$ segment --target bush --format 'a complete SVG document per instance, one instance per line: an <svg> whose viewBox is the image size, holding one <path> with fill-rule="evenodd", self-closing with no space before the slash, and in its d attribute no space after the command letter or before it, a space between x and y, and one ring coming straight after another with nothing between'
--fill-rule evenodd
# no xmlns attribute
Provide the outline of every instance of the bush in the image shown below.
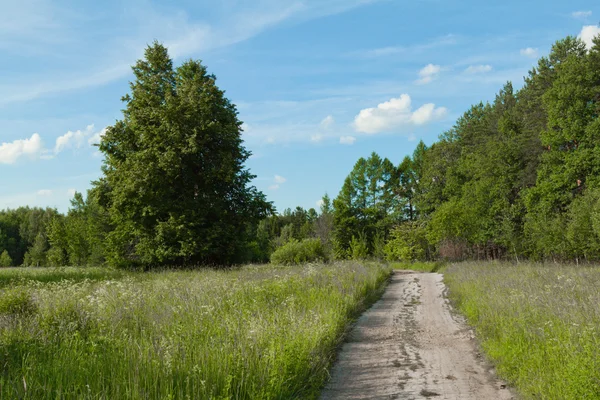
<svg viewBox="0 0 600 400"><path fill-rule="evenodd" d="M33 300L31 295L25 290L21 288L16 288L18 289L4 291L0 292L0 314L12 314L23 315L30 314L36 311L37 307Z"/></svg>
<svg viewBox="0 0 600 400"><path fill-rule="evenodd" d="M286 265L317 261L328 261L329 257L322 243L319 239L307 239L300 241L293 239L276 250L271 256L271 262L277 264L282 264Z"/></svg>
<svg viewBox="0 0 600 400"><path fill-rule="evenodd" d="M391 233L391 237L385 248L386 257L390 261L422 261L426 259L429 248L429 244L426 237L426 228L424 224L414 221L410 221L402 224L393 229Z"/></svg>
<svg viewBox="0 0 600 400"><path fill-rule="evenodd" d="M598 259L600 255L600 236L598 230L594 226L594 220L597 219L598 210L600 209L600 191L589 191L574 199L569 208L568 215L569 220L566 229L566 234L570 247L570 256L578 259L582 258L589 259Z"/></svg>
<svg viewBox="0 0 600 400"><path fill-rule="evenodd" d="M12 259L6 250L4 250L0 256L0 267L11 267L13 263L13 261Z"/></svg>
<svg viewBox="0 0 600 400"><path fill-rule="evenodd" d="M353 236L350 245L350 255L353 260L364 260L368 258L369 254L367 241L365 236L362 232L358 237Z"/></svg>

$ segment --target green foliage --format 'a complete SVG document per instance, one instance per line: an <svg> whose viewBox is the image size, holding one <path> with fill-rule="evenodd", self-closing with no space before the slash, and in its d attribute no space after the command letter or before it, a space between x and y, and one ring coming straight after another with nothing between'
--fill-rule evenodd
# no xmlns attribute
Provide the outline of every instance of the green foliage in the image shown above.
<svg viewBox="0 0 600 400"><path fill-rule="evenodd" d="M375 259L378 260L383 260L386 258L386 254L385 250L386 246L385 238L381 232L377 232L373 239L373 250L372 254Z"/></svg>
<svg viewBox="0 0 600 400"><path fill-rule="evenodd" d="M46 259L48 247L47 239L41 231L36 237L32 247L28 251L25 255L23 264L26 266L36 266L34 267L44 266L46 263Z"/></svg>
<svg viewBox="0 0 600 400"><path fill-rule="evenodd" d="M399 225L392 230L390 239L385 246L385 254L388 261L422 261L426 259L428 255L430 246L426 236L427 233L425 224L419 221L408 221Z"/></svg>
<svg viewBox="0 0 600 400"><path fill-rule="evenodd" d="M524 399L596 399L600 391L600 317L597 306L600 301L600 268L595 266L489 263L464 263L448 266L445 271L445 281L448 285L451 299L476 329L484 351L494 362L499 375L517 388Z"/></svg>
<svg viewBox="0 0 600 400"><path fill-rule="evenodd" d="M395 270L404 270L424 272L430 273L434 273L443 271L446 265L442 262L395 262L391 263L391 267Z"/></svg>
<svg viewBox="0 0 600 400"><path fill-rule="evenodd" d="M17 288L13 289L8 289L0 292L0 314L9 314L21 316L35 312L37 308L36 304L33 300L30 293L22 288Z"/></svg>
<svg viewBox="0 0 600 400"><path fill-rule="evenodd" d="M13 265L23 265L21 264L42 266L46 265L46 252L48 248L47 237L47 228L50 221L59 214L56 210L48 208L44 209L38 208L21 207L14 210L6 210L0 211L0 252L7 251L11 257Z"/></svg>
<svg viewBox="0 0 600 400"><path fill-rule="evenodd" d="M351 257L351 259L356 260L363 260L367 259L369 255L367 239L365 233L359 233L358 236L353 236L350 243L349 253Z"/></svg>
<svg viewBox="0 0 600 400"><path fill-rule="evenodd" d="M299 241L295 239L292 239L274 251L271 255L271 262L275 264L289 265L294 264L300 264L308 262L325 261L329 261L329 256L322 242L318 239L306 239Z"/></svg>
<svg viewBox="0 0 600 400"><path fill-rule="evenodd" d="M456 259L526 257L541 259L599 259L598 239L593 222L597 206L590 191L600 186L600 100L600 42L588 52L579 38L567 37L554 45L549 56L542 59L526 78L524 87L516 93L510 81L501 89L492 103L474 105L461 116L450 130L441 135L439 141L428 147L420 142L412 157L405 157L398 169L399 181L395 190L404 220L418 220L427 224L426 240L437 248L440 256ZM417 240L406 231L405 235L391 235L398 253L390 257L410 259L423 256L419 246L412 250ZM345 220L350 230L359 231L363 216L355 212L356 218ZM363 168L364 161L354 169Z"/></svg>
<svg viewBox="0 0 600 400"><path fill-rule="evenodd" d="M13 262L7 250L4 250L0 256L0 267L9 267L13 266Z"/></svg>
<svg viewBox="0 0 600 400"><path fill-rule="evenodd" d="M138 61L133 68L135 79L131 84L131 93L124 96L123 118L107 129L98 148L104 155L103 177L94 184L100 206L107 211L113 229L107 235L106 255L110 264L123 267L168 265L229 264L241 261L247 250L249 226L255 227L271 208L262 193L249 184L254 177L243 165L251 154L242 146L241 127L236 108L216 85L216 80L200 62L191 60L175 69L165 46L155 43L146 49L144 59Z"/></svg>
<svg viewBox="0 0 600 400"><path fill-rule="evenodd" d="M129 276L125 271L96 267L81 268L77 267L43 268L21 268L0 269L0 288L16 286L26 284L54 283L65 281L73 283L85 281L100 281L114 279L120 279Z"/></svg>
<svg viewBox="0 0 600 400"><path fill-rule="evenodd" d="M360 158L346 179L340 193L333 202L333 235L337 248L336 253L340 254L349 253L353 257L351 246L354 237L364 233L367 247L367 255L372 254L373 250L373 239L377 233L382 233L385 237L391 226L397 219L400 206L395 191L399 183L398 169L387 159L383 159L374 152L368 159Z"/></svg>
<svg viewBox="0 0 600 400"><path fill-rule="evenodd" d="M587 191L587 192L573 200L567 213L568 221L566 229L566 237L570 245L571 256L577 259L591 260L600 258L600 230L594 228L594 221L600 212L600 190Z"/></svg>
<svg viewBox="0 0 600 400"><path fill-rule="evenodd" d="M390 273L389 269L378 264L346 263L327 265L314 264L292 268L273 266L251 266L224 271L212 270L126 274L121 278L112 275L115 271L105 270L108 280L54 281L47 283L22 281L0 290L0 317L3 322L0 338L0 382L0 398L67 399L89 398L100 399L144 398L153 399L317 399L321 388L329 376L328 370L352 320L380 296ZM14 268L0 272L38 277L52 270ZM98 268L58 269L69 276Z"/></svg>

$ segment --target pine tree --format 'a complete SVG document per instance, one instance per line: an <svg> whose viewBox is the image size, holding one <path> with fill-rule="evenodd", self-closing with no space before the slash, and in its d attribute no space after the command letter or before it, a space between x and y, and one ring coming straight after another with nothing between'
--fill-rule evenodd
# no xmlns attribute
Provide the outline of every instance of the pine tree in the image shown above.
<svg viewBox="0 0 600 400"><path fill-rule="evenodd" d="M136 79L131 84L131 93L123 97L126 106L121 120L108 129L99 147L105 158L103 169L104 175L95 185L99 202L108 212L114 230L108 235L107 258L113 264L121 266L186 265L202 263L227 264L240 261L248 240L247 226L258 222L271 209L263 194L248 184L255 177L243 166L250 154L242 145L241 127L236 108L216 85L216 80L199 61L188 61L175 70L165 47L156 43L146 49L145 58L132 67Z"/></svg>

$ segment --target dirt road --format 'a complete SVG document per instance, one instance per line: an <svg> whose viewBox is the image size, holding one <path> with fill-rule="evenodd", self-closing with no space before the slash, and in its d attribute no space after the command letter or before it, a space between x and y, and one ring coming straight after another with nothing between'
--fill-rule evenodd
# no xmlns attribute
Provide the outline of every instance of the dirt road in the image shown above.
<svg viewBox="0 0 600 400"><path fill-rule="evenodd" d="M496 379L489 367L478 353L471 332L459 318L451 314L448 303L444 296L445 285L440 274L409 273L396 271L382 299L378 302L360 318L343 347L332 372L331 380L322 393L321 399L454 399L461 400L510 399L514 398L504 384Z"/></svg>

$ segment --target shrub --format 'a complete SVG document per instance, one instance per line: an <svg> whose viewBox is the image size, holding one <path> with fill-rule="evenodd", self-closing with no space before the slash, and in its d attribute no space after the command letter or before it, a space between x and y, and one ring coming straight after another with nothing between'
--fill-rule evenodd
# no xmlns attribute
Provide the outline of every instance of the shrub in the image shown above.
<svg viewBox="0 0 600 400"><path fill-rule="evenodd" d="M13 263L13 261L12 259L6 250L4 250L0 256L0 267L11 267Z"/></svg>
<svg viewBox="0 0 600 400"><path fill-rule="evenodd" d="M429 244L426 238L426 229L423 224L415 221L410 221L402 224L393 229L391 233L391 237L385 248L386 257L390 261L424 261L427 257Z"/></svg>
<svg viewBox="0 0 600 400"><path fill-rule="evenodd" d="M600 203L600 191L589 191L574 199L569 208L568 214L569 220L566 229L566 236L570 245L570 256L577 258L596 259L600 256L600 236L598 230L594 228L594 219L597 219L597 215Z"/></svg>
<svg viewBox="0 0 600 400"><path fill-rule="evenodd" d="M350 245L350 252L352 260L363 260L367 258L369 254L368 249L368 244L366 238L364 234L359 234L358 238L353 235Z"/></svg>
<svg viewBox="0 0 600 400"><path fill-rule="evenodd" d="M381 231L379 232L374 236L373 241L373 257L378 260L382 260L386 257L386 253L385 251L386 247L386 243L385 238Z"/></svg>
<svg viewBox="0 0 600 400"><path fill-rule="evenodd" d="M23 315L30 314L36 311L37 307L29 293L25 290L21 288L17 288L17 289L0 292L0 314L12 314Z"/></svg>
<svg viewBox="0 0 600 400"><path fill-rule="evenodd" d="M282 264L286 265L317 261L327 261L329 258L324 246L319 239L307 239L300 241L293 239L276 250L271 256L271 262L277 264Z"/></svg>

